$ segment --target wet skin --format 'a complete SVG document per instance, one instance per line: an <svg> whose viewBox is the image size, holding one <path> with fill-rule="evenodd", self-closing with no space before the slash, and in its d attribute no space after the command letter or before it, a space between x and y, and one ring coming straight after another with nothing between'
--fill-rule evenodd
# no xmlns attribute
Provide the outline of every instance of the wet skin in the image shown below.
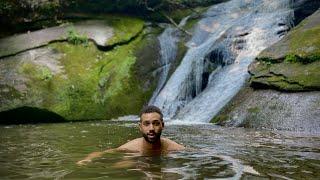
<svg viewBox="0 0 320 180"><path fill-rule="evenodd" d="M146 114L142 114L141 119L139 125L140 132L141 132L144 138L147 142L151 144L155 144L160 143L160 138L162 130L164 126L164 122L163 121L158 113L144 113Z"/></svg>
<svg viewBox="0 0 320 180"><path fill-rule="evenodd" d="M151 113L145 113L141 115L139 125L139 129L143 137L135 139L119 147L114 149L110 149L102 152L94 152L90 154L83 160L77 162L78 165L83 165L87 163L92 161L93 158L101 157L104 153L116 152L114 151L127 152L138 153L144 155L154 155L165 154L171 151L175 151L184 150L185 147L169 139L160 137L164 127L164 123L159 113L153 112Z"/></svg>

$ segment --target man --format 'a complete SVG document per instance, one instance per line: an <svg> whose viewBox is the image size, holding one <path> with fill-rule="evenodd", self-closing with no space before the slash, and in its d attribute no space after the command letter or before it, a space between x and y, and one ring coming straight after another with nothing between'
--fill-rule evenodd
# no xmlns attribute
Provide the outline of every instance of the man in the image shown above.
<svg viewBox="0 0 320 180"><path fill-rule="evenodd" d="M142 109L140 114L140 118L139 127L141 133L143 137L135 139L119 147L114 149L110 149L102 152L95 152L90 154L84 159L76 163L79 165L83 165L89 162L94 158L100 157L105 153L117 151L124 152L130 152L137 153L145 155L153 155L158 154L167 153L171 151L175 151L184 150L185 147L173 141L166 138L162 138L161 135L162 129L164 128L163 115L161 111L158 107L154 106L147 106Z"/></svg>

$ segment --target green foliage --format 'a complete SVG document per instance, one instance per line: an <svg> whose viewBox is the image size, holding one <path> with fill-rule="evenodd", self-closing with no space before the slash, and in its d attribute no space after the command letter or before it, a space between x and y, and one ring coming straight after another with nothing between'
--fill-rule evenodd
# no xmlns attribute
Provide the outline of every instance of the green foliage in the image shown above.
<svg viewBox="0 0 320 180"><path fill-rule="evenodd" d="M88 46L88 37L84 35L80 35L74 28L70 28L67 33L67 41L72 44L77 45L83 44L84 46Z"/></svg>
<svg viewBox="0 0 320 180"><path fill-rule="evenodd" d="M310 55L303 57L297 56L299 55L291 54L287 54L285 58L285 62L294 63L299 63L297 62L305 64L311 63L317 61L319 61L320 59L320 55L316 54L314 55Z"/></svg>
<svg viewBox="0 0 320 180"><path fill-rule="evenodd" d="M0 1L0 13L1 15L7 13L11 10L12 10L13 7L11 6L13 5L6 1Z"/></svg>
<svg viewBox="0 0 320 180"><path fill-rule="evenodd" d="M288 54L287 56L286 54L285 61L286 62L288 62L295 63L299 61L298 59L300 58L296 55L292 54Z"/></svg>
<svg viewBox="0 0 320 180"><path fill-rule="evenodd" d="M228 120L229 117L227 116L229 115L221 114L216 116L209 122L212 123L218 123L219 124L224 122Z"/></svg>
<svg viewBox="0 0 320 180"><path fill-rule="evenodd" d="M48 68L42 68L41 70L41 74L40 78L43 80L48 81L46 80L51 80L53 77L53 75L50 69Z"/></svg>
<svg viewBox="0 0 320 180"><path fill-rule="evenodd" d="M53 2L48 2L43 4L43 5L38 7L39 9L39 13L44 14L48 16L51 16L51 18L55 16L59 13L60 7L61 9L59 1L51 1Z"/></svg>

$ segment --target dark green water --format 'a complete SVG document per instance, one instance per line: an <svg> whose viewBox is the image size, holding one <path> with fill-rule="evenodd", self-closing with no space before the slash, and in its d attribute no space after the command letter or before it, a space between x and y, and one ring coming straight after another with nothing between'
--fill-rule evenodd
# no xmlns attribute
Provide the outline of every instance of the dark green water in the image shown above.
<svg viewBox="0 0 320 180"><path fill-rule="evenodd" d="M221 128L209 124L195 125L168 125L162 134L193 149L155 157L140 156L133 154L107 154L101 158L95 160L86 166L80 166L74 165L77 161L85 157L88 153L116 147L131 139L139 137L138 129L135 122L117 122L103 121L101 122L93 122L50 124L1 126L0 131L1 135L0 152L0 179L107 179L208 179L215 178L246 179L318 179L320 175L320 135L308 135L293 133L249 130L240 128Z"/></svg>

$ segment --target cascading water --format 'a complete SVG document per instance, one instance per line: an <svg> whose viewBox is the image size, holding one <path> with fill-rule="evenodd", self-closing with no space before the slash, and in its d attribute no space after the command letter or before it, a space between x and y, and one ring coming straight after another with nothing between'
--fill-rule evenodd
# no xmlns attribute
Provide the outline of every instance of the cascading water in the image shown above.
<svg viewBox="0 0 320 180"><path fill-rule="evenodd" d="M173 74L154 101L154 104L162 108L166 118L172 118L183 121L184 123L209 122L212 117L217 114L222 107L227 104L243 85L248 75L247 71L247 67L262 50L281 39L284 32L292 27L294 14L291 6L293 2L290 0L232 0L228 2L213 6L205 13L204 17L198 24L192 38L188 43L189 49L182 61L180 65Z"/></svg>
<svg viewBox="0 0 320 180"><path fill-rule="evenodd" d="M156 98L161 90L165 84L170 69L171 63L175 60L177 52L178 49L177 44L179 40L178 35L178 29L169 25L168 26L164 31L158 38L160 45L160 52L161 56L160 61L160 66L161 66L158 71L160 71L159 80L157 86L157 87L153 93L153 95L149 102L149 104L153 104ZM189 17L188 15L187 17L183 18L179 24L178 26L184 26Z"/></svg>

